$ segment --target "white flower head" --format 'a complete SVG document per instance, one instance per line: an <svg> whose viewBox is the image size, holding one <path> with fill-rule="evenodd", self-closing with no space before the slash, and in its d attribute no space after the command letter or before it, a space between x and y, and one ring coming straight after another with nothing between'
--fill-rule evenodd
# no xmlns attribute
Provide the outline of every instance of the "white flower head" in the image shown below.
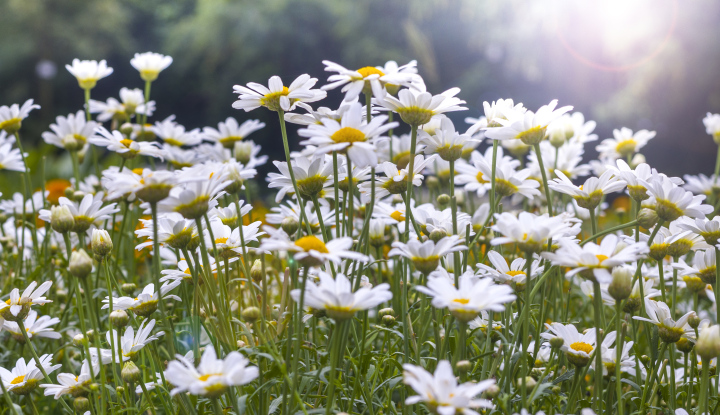
<svg viewBox="0 0 720 415"><path fill-rule="evenodd" d="M274 111L283 111L288 112L293 110L297 106L301 104L318 101L326 97L326 91L311 88L317 83L317 78L312 78L307 74L303 74L294 80L288 87L284 86L280 77L274 76L269 79L268 87L252 82L247 84L247 86L234 85L234 92L239 95L239 99L233 103L233 108L240 109L244 109L246 112L262 106Z"/></svg>
<svg viewBox="0 0 720 415"><path fill-rule="evenodd" d="M3 130L7 134L11 135L16 133L21 127L22 122L29 114L32 110L41 108L40 106L35 104L33 100L29 98L21 107L17 104L13 104L10 106L4 105L0 107L0 130Z"/></svg>
<svg viewBox="0 0 720 415"><path fill-rule="evenodd" d="M93 89L96 85L97 81L108 76L113 73L113 68L107 66L106 60L101 60L100 62L93 60L84 60L74 59L71 65L66 65L65 67L77 80L81 89Z"/></svg>
<svg viewBox="0 0 720 415"><path fill-rule="evenodd" d="M133 67L138 70L142 79L147 82L151 82L158 78L159 73L171 65L173 61L172 57L152 52L147 52L143 53L136 53L130 62Z"/></svg>

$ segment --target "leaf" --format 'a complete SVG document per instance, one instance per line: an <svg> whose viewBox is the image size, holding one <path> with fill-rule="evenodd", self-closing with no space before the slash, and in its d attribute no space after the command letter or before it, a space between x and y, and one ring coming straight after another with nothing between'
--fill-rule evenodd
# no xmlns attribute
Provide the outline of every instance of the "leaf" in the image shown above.
<svg viewBox="0 0 720 415"><path fill-rule="evenodd" d="M624 378L620 380L622 381L620 382L625 383L631 386L639 392L642 392L642 388L639 385L632 381Z"/></svg>
<svg viewBox="0 0 720 415"><path fill-rule="evenodd" d="M282 402L283 398L283 396L279 396L272 401L269 407L268 412L269 415L274 413L279 407Z"/></svg>
<svg viewBox="0 0 720 415"><path fill-rule="evenodd" d="M561 375L556 378L552 383L553 385L557 385L565 381L570 379L574 376L575 372L575 368L571 370L567 371Z"/></svg>

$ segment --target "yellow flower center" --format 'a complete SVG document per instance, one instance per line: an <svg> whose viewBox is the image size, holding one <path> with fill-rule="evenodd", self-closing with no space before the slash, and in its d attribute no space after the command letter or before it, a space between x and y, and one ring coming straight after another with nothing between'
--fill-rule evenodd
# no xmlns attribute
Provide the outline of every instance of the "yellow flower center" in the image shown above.
<svg viewBox="0 0 720 415"><path fill-rule="evenodd" d="M21 375L13 379L10 383L14 385L15 384L19 384L23 382L25 377L25 375Z"/></svg>
<svg viewBox="0 0 720 415"><path fill-rule="evenodd" d="M7 129L14 130L16 126L18 130L22 120L19 118L12 118L7 120L0 122L0 129L4 130Z"/></svg>
<svg viewBox="0 0 720 415"><path fill-rule="evenodd" d="M525 275L525 272L523 271L509 271L505 274L513 277L519 275Z"/></svg>
<svg viewBox="0 0 720 415"><path fill-rule="evenodd" d="M124 145L125 147L130 148L133 142L133 140L129 139L122 139L124 140L120 140L120 143Z"/></svg>
<svg viewBox="0 0 720 415"><path fill-rule="evenodd" d="M133 171L132 172L138 175L142 175L143 171L143 168L135 168L131 170Z"/></svg>
<svg viewBox="0 0 720 415"><path fill-rule="evenodd" d="M469 299L461 298L463 299L454 299L453 302L465 305L469 303Z"/></svg>
<svg viewBox="0 0 720 415"><path fill-rule="evenodd" d="M359 72L363 78L366 78L371 75L375 75L384 76L384 73L375 67L367 66L357 70L358 74Z"/></svg>
<svg viewBox="0 0 720 415"><path fill-rule="evenodd" d="M489 181L484 179L483 173L482 172L478 172L476 176L477 181L482 184L489 183Z"/></svg>
<svg viewBox="0 0 720 415"><path fill-rule="evenodd" d="M295 245L302 248L306 252L313 250L323 253L327 254L329 252L325 244L321 240L314 236L310 235L309 236L305 236L299 239L295 243Z"/></svg>
<svg viewBox="0 0 720 415"><path fill-rule="evenodd" d="M222 238L217 238L215 239L215 243L218 244L226 243L228 239L228 237L220 237Z"/></svg>
<svg viewBox="0 0 720 415"><path fill-rule="evenodd" d="M608 256L600 254L601 255L596 255L596 257L598 260L599 264L602 264L603 261L608 259Z"/></svg>
<svg viewBox="0 0 720 415"><path fill-rule="evenodd" d="M335 132L330 138L337 143L347 143L362 142L366 140L365 134L361 131L355 128L349 127L343 127Z"/></svg>
<svg viewBox="0 0 720 415"><path fill-rule="evenodd" d="M405 219L404 215L400 212L399 211L395 211L390 214L390 217L399 222L403 222Z"/></svg>
<svg viewBox="0 0 720 415"><path fill-rule="evenodd" d="M289 91L288 87L284 86L283 87L282 91L275 92L271 92L271 93L265 95L261 100L262 103L272 100L276 100L280 98L280 96L285 96L289 95Z"/></svg>
<svg viewBox="0 0 720 415"><path fill-rule="evenodd" d="M201 376L198 379L203 382L208 380L211 376L215 376L219 374L206 374Z"/></svg>
<svg viewBox="0 0 720 415"><path fill-rule="evenodd" d="M592 352L593 348L590 344L583 342L575 342L570 345L570 348L576 351L581 351L586 353L589 354Z"/></svg>
<svg viewBox="0 0 720 415"><path fill-rule="evenodd" d="M632 154L635 150L637 143L634 139L627 139L629 140L620 141L616 146L616 151L620 154L624 156L627 156L628 154Z"/></svg>

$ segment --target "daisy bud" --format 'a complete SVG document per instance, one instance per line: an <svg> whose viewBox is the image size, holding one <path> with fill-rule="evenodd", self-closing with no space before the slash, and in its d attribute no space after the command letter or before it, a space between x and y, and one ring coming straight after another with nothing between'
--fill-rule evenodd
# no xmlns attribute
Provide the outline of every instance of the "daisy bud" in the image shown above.
<svg viewBox="0 0 720 415"><path fill-rule="evenodd" d="M525 386L527 391L530 392L534 389L537 383L535 379L530 376L526 376L528 377L525 377ZM522 383L519 384L522 385Z"/></svg>
<svg viewBox="0 0 720 415"><path fill-rule="evenodd" d="M85 197L86 193L82 191L78 190L77 190L73 192L71 199L73 199L76 201L80 201Z"/></svg>
<svg viewBox="0 0 720 415"><path fill-rule="evenodd" d="M492 385L491 385L484 391L483 396L486 398L491 399L495 398L500 395L500 390L498 386L494 384Z"/></svg>
<svg viewBox="0 0 720 415"><path fill-rule="evenodd" d="M72 252L69 263L69 270L71 274L77 278L83 279L88 276L91 272L93 267L93 262L89 255L82 249Z"/></svg>
<svg viewBox="0 0 720 415"><path fill-rule="evenodd" d="M608 290L611 296L617 301L621 301L628 298L632 291L632 273L627 267L615 267L612 272L612 281L608 287Z"/></svg>
<svg viewBox="0 0 720 415"><path fill-rule="evenodd" d="M136 290L137 286L133 283L125 283L121 285L121 289L123 292L127 294L131 294Z"/></svg>
<svg viewBox="0 0 720 415"><path fill-rule="evenodd" d="M91 244L94 255L101 260L111 252L113 248L113 243L108 232L105 230L93 229L91 241L93 243Z"/></svg>
<svg viewBox="0 0 720 415"><path fill-rule="evenodd" d="M244 309L241 314L243 319L244 320L251 324L258 320L261 316L260 310L256 307L249 307L245 309Z"/></svg>
<svg viewBox="0 0 720 415"><path fill-rule="evenodd" d="M688 323L691 328L696 329L699 327L701 320L696 314L695 314L688 319Z"/></svg>
<svg viewBox="0 0 720 415"><path fill-rule="evenodd" d="M129 316L125 310L114 310L110 315L110 320L113 326L117 328L122 328L128 325L129 320Z"/></svg>
<svg viewBox="0 0 720 415"><path fill-rule="evenodd" d="M659 219L657 214L654 210L647 208L642 208L639 212L637 218L638 224L645 229L649 229L656 225Z"/></svg>
<svg viewBox="0 0 720 415"><path fill-rule="evenodd" d="M256 259L253 264L250 271L251 279L252 277L253 281L258 282L262 281L264 275L263 272L262 262L258 259Z"/></svg>
<svg viewBox="0 0 720 415"><path fill-rule="evenodd" d="M445 194L442 194L437 197L437 201L439 205L440 208L443 208L447 206L451 201L451 199L449 195Z"/></svg>
<svg viewBox="0 0 720 415"><path fill-rule="evenodd" d="M686 337L682 337L676 344L677 349L682 352L688 354L686 353L690 353L693 350L694 346L693 342L689 341Z"/></svg>
<svg viewBox="0 0 720 415"><path fill-rule="evenodd" d="M124 122L120 127L119 131L125 136L129 136L132 134L133 130L133 124L128 122Z"/></svg>
<svg viewBox="0 0 720 415"><path fill-rule="evenodd" d="M448 235L446 231L442 229L438 228L430 232L429 239L436 243Z"/></svg>
<svg viewBox="0 0 720 415"><path fill-rule="evenodd" d="M73 402L73 406L78 413L83 413L89 410L90 406L90 403L88 399L84 397L76 397Z"/></svg>
<svg viewBox="0 0 720 415"><path fill-rule="evenodd" d="M136 383L142 380L142 374L139 369L133 361L127 361L124 365L121 372L121 376L122 380L126 383Z"/></svg>
<svg viewBox="0 0 720 415"><path fill-rule="evenodd" d="M653 259L657 261L662 261L667 254L668 248L668 243L653 243L649 248L649 252L648 256Z"/></svg>
<svg viewBox="0 0 720 415"><path fill-rule="evenodd" d="M456 363L456 370L460 373L466 373L471 370L473 365L470 361L466 360L461 360Z"/></svg>
<svg viewBox="0 0 720 415"><path fill-rule="evenodd" d="M431 189L437 189L439 186L439 180L434 176L430 176L425 179L425 183L428 188Z"/></svg>
<svg viewBox="0 0 720 415"><path fill-rule="evenodd" d="M85 341L85 337L84 334L80 333L79 333L74 336L73 337L73 344L78 347L82 347Z"/></svg>
<svg viewBox="0 0 720 415"><path fill-rule="evenodd" d="M646 163L646 159L644 155L640 153L638 153L634 155L629 164L629 166L633 169L634 169L639 165L645 163Z"/></svg>
<svg viewBox="0 0 720 415"><path fill-rule="evenodd" d="M116 393L119 395L123 395L125 391L125 388L121 386L117 386L116 389Z"/></svg>
<svg viewBox="0 0 720 415"><path fill-rule="evenodd" d="M564 130L562 129L554 129L549 135L549 141L552 146L556 148L558 148L565 144L566 140L566 136Z"/></svg>
<svg viewBox="0 0 720 415"><path fill-rule="evenodd" d="M552 337L554 338L550 339L550 344L552 348L559 349L564 345L564 341L562 338L558 337Z"/></svg>
<svg viewBox="0 0 720 415"><path fill-rule="evenodd" d="M246 347L246 343L244 341L240 340L239 339L236 343L236 344L239 350L240 349Z"/></svg>
<svg viewBox="0 0 720 415"><path fill-rule="evenodd" d="M297 231L299 228L299 224L297 220L295 218L291 217L287 217L281 221L281 228L289 235L294 235Z"/></svg>
<svg viewBox="0 0 720 415"><path fill-rule="evenodd" d="M395 324L396 320L396 319L394 316L390 315L386 315L382 317L382 323L387 327L391 327Z"/></svg>
<svg viewBox="0 0 720 415"><path fill-rule="evenodd" d="M379 309L378 315L381 317L383 317L387 315L394 316L395 314L394 310L392 308L388 307L389 308L384 308L380 310Z"/></svg>
<svg viewBox="0 0 720 415"><path fill-rule="evenodd" d="M65 197L66 197L69 199L73 199L74 191L75 190L71 187L66 187L63 193Z"/></svg>
<svg viewBox="0 0 720 415"><path fill-rule="evenodd" d="M696 352L704 361L712 359L720 355L720 325L714 325L703 329L700 331L696 345Z"/></svg>
<svg viewBox="0 0 720 415"><path fill-rule="evenodd" d="M75 221L69 209L66 205L59 206L51 206L51 226L53 230L59 233L64 234L70 231L74 226Z"/></svg>
<svg viewBox="0 0 720 415"><path fill-rule="evenodd" d="M253 142L247 142L239 141L234 143L234 155L237 161L243 164L243 165L247 165L250 160L252 156L253 146Z"/></svg>
<svg viewBox="0 0 720 415"><path fill-rule="evenodd" d="M646 368L651 362L651 361L650 357L646 355L642 355L640 358L640 360Z"/></svg>

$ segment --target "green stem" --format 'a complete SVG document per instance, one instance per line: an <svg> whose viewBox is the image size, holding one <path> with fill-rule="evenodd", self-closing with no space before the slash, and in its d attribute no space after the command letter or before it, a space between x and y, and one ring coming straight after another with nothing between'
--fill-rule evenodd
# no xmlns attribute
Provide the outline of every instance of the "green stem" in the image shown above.
<svg viewBox="0 0 720 415"><path fill-rule="evenodd" d="M551 217L553 215L552 200L550 190L548 186L547 174L543 163L541 151L540 147L538 142L538 144L534 144L534 148L537 158L543 182L544 189L547 201L548 207L548 211Z"/></svg>
<svg viewBox="0 0 720 415"><path fill-rule="evenodd" d="M602 369L603 365L602 360L602 353L599 352L602 342L602 326L601 322L602 308L602 297L601 288L599 282L595 281L593 282L594 292L593 296L594 308L594 313L596 337L595 346L595 384L594 390L596 408L599 408L603 393L603 382ZM619 365L619 361L615 363Z"/></svg>
<svg viewBox="0 0 720 415"><path fill-rule="evenodd" d="M702 362L701 379L699 400L698 404L700 409L698 413L701 414L708 414L708 393L710 388L709 383L709 373L710 359L704 358L703 357Z"/></svg>
<svg viewBox="0 0 720 415"><path fill-rule="evenodd" d="M624 336L624 330L620 316L622 315L622 300L617 300L616 303L616 345L615 378L617 409L618 415L624 415L624 403L622 393L622 388L621 375L622 377L621 364Z"/></svg>

